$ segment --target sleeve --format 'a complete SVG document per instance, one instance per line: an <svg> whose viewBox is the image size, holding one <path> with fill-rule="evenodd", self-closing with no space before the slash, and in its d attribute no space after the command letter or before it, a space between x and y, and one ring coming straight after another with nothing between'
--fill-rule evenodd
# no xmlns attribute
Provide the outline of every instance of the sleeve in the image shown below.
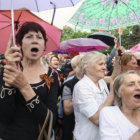
<svg viewBox="0 0 140 140"><path fill-rule="evenodd" d="M74 88L73 96L73 100L74 106L76 106L79 111L80 112L88 118L92 117L98 110L99 106L96 101L96 100L93 95L93 92L88 85L84 85L83 83L83 85L78 83Z"/></svg>
<svg viewBox="0 0 140 140"><path fill-rule="evenodd" d="M12 87L9 87L5 86L5 84L3 80L3 70L5 69L1 69L0 72L0 121L4 122L2 123L7 123L11 120L14 115L16 107L15 102L16 89Z"/></svg>
<svg viewBox="0 0 140 140"><path fill-rule="evenodd" d="M72 95L71 90L69 87L65 86L64 85L62 96L62 100L65 100L72 99Z"/></svg>
<svg viewBox="0 0 140 140"><path fill-rule="evenodd" d="M57 114L57 97L59 84L57 76L58 75L54 73L53 76L54 77L54 81L51 85L50 92L49 91L48 96L46 100L44 101L42 101L38 95L37 95L27 102L26 101L26 105L28 108L33 117L35 117L38 122L38 123L42 125L43 124L46 117L47 113L48 110L46 109L50 109L52 111L53 115L53 127L54 125L56 120Z"/></svg>
<svg viewBox="0 0 140 140"><path fill-rule="evenodd" d="M111 63L111 61L115 55L116 49L117 48L113 48L111 52L109 57L107 57L107 61L106 62L108 68Z"/></svg>
<svg viewBox="0 0 140 140"><path fill-rule="evenodd" d="M106 107L102 109L100 113L99 122L100 122L99 125L99 131L101 140L121 140L121 139L118 132L117 128L117 124L114 122L116 122L114 116L113 118L114 114L112 112L107 109L107 107Z"/></svg>

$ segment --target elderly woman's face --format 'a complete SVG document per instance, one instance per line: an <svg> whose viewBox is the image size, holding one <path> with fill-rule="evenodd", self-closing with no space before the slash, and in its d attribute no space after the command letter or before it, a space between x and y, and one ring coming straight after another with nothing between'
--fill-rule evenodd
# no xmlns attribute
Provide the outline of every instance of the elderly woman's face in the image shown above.
<svg viewBox="0 0 140 140"><path fill-rule="evenodd" d="M132 109L140 108L140 76L136 74L129 74L125 76L124 79L121 89L121 90L122 106Z"/></svg>
<svg viewBox="0 0 140 140"><path fill-rule="evenodd" d="M24 56L25 57L29 58L27 59L35 60L40 59L41 56L44 49L45 49L45 44L44 46L45 42L43 36L41 33L41 32L30 31L26 34L25 34L22 40L22 48Z"/></svg>
<svg viewBox="0 0 140 140"><path fill-rule="evenodd" d="M86 70L89 75L93 77L93 75L95 79L96 78L98 80L104 78L106 67L106 63L105 59L100 59L96 60L96 61L92 63L92 62L88 65L87 70Z"/></svg>

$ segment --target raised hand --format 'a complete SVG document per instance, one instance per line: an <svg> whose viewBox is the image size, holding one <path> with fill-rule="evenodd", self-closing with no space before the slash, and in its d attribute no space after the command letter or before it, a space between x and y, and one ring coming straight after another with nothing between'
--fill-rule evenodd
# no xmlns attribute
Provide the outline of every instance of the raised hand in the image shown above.
<svg viewBox="0 0 140 140"><path fill-rule="evenodd" d="M12 37L11 35L7 46L7 48L5 54L6 63L9 65L16 66L18 65L16 64L20 62L22 57L21 53L21 49L20 48L16 46L12 46Z"/></svg>

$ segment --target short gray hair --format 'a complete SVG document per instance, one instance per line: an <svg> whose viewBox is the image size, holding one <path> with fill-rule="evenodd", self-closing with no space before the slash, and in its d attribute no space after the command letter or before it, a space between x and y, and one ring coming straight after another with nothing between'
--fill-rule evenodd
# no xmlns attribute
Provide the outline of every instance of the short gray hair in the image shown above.
<svg viewBox="0 0 140 140"><path fill-rule="evenodd" d="M85 65L91 65L91 61L92 62L92 66L97 60L104 59L106 59L106 55L105 55L102 53L95 51L90 51L92 52L87 52L82 59L81 64L81 75L84 76L82 75L86 74L85 67Z"/></svg>
<svg viewBox="0 0 140 140"><path fill-rule="evenodd" d="M115 78L113 87L114 97L114 104L120 106L122 105L122 101L121 96L122 93L121 92L122 85L124 81L124 78L129 74L136 74L140 76L140 75L137 71L131 70L124 72L119 75Z"/></svg>

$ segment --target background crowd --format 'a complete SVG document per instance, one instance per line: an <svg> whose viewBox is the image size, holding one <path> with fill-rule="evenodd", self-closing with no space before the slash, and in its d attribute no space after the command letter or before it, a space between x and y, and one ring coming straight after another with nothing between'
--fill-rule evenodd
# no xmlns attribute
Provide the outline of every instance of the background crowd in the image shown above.
<svg viewBox="0 0 140 140"><path fill-rule="evenodd" d="M49 109L53 114L53 125L50 137L51 140L100 140L139 140L140 136L140 65L139 60L134 54L126 53L124 48L120 46L117 39L114 40L115 44L114 48L109 56L97 51L88 52L81 54L75 50L71 50L69 55L58 54L51 52L42 57L42 54L45 49L47 38L44 29L38 24L34 22L25 22L16 35L16 43L18 47L12 46L12 36L10 39L5 54L1 57L0 66L0 113L1 111L0 120L0 137L4 140L36 140L39 134L38 125L43 125L46 115ZM48 133L48 123L45 128Z"/></svg>

